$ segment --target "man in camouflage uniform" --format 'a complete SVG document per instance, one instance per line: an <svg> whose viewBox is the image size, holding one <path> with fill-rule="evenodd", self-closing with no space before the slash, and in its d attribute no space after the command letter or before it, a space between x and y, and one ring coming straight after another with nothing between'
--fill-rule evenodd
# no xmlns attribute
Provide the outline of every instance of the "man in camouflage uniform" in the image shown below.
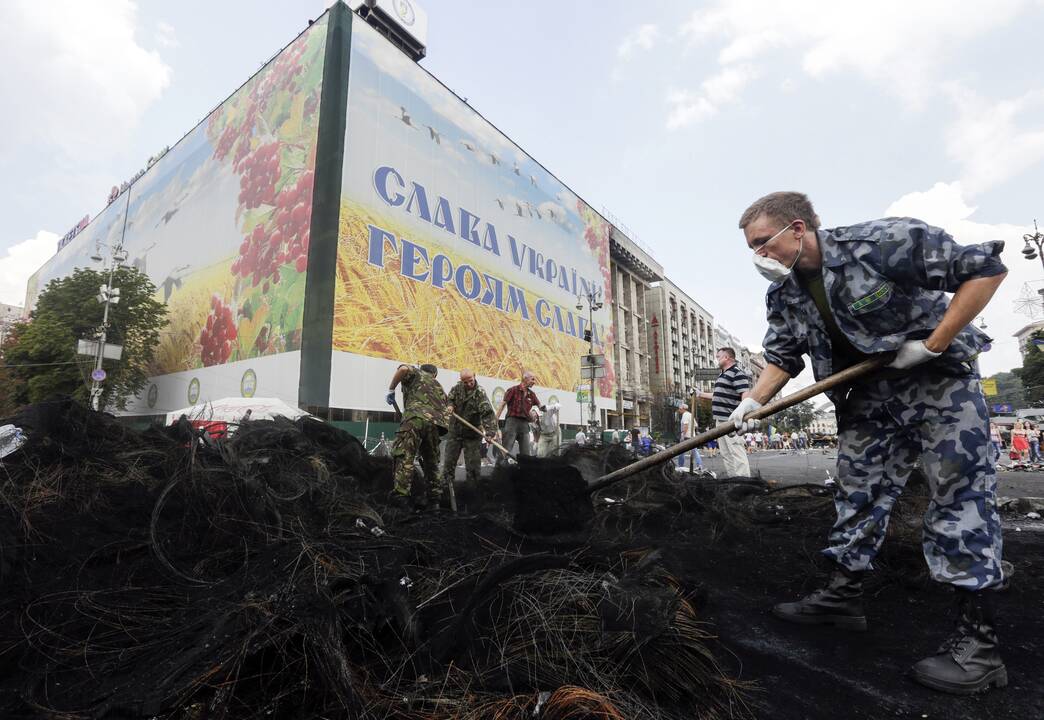
<svg viewBox="0 0 1044 720"><path fill-rule="evenodd" d="M483 430L487 438L495 438L497 433L497 425L492 407L484 391L478 386L473 370L461 370L460 380L449 392L450 411L462 417L472 425ZM478 485L482 454L481 443L482 436L466 427L455 418L451 417L443 461L442 478L443 485L454 481L456 465L462 449L464 454L467 483L473 487Z"/></svg>
<svg viewBox="0 0 1044 720"><path fill-rule="evenodd" d="M936 690L964 694L1007 684L1006 670L998 650L992 592L1003 582L1001 527L996 508L995 457L989 441L988 416L975 361L990 339L970 323L981 312L1007 273L999 258L1003 241L961 247L944 231L911 218L889 218L830 230L822 229L808 197L798 193L774 193L755 202L739 220L758 271L772 282L766 294L768 329L763 344L768 366L730 418L739 430L758 425L742 418L762 405L804 368L803 353L811 357L815 378L821 379L877 353L896 352L887 368L854 384L849 390L830 393L838 414L838 474L835 498L837 517L823 554L834 567L827 586L798 601L775 605L774 616L801 624L828 624L855 630L867 629L862 602L862 575L871 568L886 533L890 512L920 457L933 494L923 522L923 551L933 580L955 587L960 609L957 631L937 652L914 665L913 678Z"/></svg>
<svg viewBox="0 0 1044 720"><path fill-rule="evenodd" d="M436 378L437 367L426 364L418 368L407 365L400 365L390 383L386 399L389 405L395 405L395 389L401 382L403 394L403 416L395 438L392 453L394 460L394 487L390 498L394 505L404 508L409 505L415 460L419 455L423 471L428 483L428 503L437 506L443 490L438 473L438 451L441 435L447 431L449 415L447 397Z"/></svg>

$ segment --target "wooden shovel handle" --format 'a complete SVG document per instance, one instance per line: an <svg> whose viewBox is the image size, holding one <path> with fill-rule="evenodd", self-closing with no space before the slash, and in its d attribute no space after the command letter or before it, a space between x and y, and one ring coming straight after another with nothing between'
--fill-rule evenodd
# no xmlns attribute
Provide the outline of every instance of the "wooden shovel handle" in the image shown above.
<svg viewBox="0 0 1044 720"><path fill-rule="evenodd" d="M457 414L453 411L452 416L460 422L466 427L482 436L486 436L486 433L479 429ZM495 447L513 459L514 457L503 445L492 439L487 436L487 440Z"/></svg>
<svg viewBox="0 0 1044 720"><path fill-rule="evenodd" d="M883 367L895 357L894 353L886 353L871 358L832 375L816 383L778 400L767 404L745 416L743 420L762 419L806 400L818 394L852 382L857 379ZM593 481L589 488L590 492L594 492L607 486L620 479L625 478L683 454L707 442L735 432L736 428L732 422L724 422L703 433L617 470Z"/></svg>

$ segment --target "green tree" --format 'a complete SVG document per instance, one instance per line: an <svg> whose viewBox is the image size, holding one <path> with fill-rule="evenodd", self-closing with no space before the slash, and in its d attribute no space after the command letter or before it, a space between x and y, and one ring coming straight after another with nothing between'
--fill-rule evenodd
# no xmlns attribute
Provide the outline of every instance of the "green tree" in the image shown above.
<svg viewBox="0 0 1044 720"><path fill-rule="evenodd" d="M1028 341L1022 367L1017 373L1022 385L1025 404L1036 405L1044 402L1044 350L1036 346L1034 340L1044 341L1044 331L1036 331Z"/></svg>
<svg viewBox="0 0 1044 720"><path fill-rule="evenodd" d="M813 421L815 417L815 405L810 401L805 401L778 413L770 422L774 425L781 431L793 432L803 428L807 428Z"/></svg>
<svg viewBox="0 0 1044 720"><path fill-rule="evenodd" d="M1025 391L1021 379L1018 374L1020 370L1016 369L1011 372L1000 372L988 378L996 381L997 391L996 396L987 396L988 404L1008 403L1017 408L1026 404Z"/></svg>
<svg viewBox="0 0 1044 720"><path fill-rule="evenodd" d="M89 400L90 373L93 368L93 358L76 355L77 340L96 338L102 322L103 306L97 299L99 287L108 282L108 273L79 268L72 275L51 281L40 295L29 322L15 327L16 340L6 348L5 363L14 380L13 396L18 403L38 402L56 394L69 395L85 402ZM102 386L101 407L125 408L127 399L140 391L147 381L147 371L162 328L166 322L166 307L154 297L156 289L147 276L133 268L120 267L113 273L112 286L120 289L120 301L109 308L107 343L123 345L121 360L104 360L103 366L108 376Z"/></svg>

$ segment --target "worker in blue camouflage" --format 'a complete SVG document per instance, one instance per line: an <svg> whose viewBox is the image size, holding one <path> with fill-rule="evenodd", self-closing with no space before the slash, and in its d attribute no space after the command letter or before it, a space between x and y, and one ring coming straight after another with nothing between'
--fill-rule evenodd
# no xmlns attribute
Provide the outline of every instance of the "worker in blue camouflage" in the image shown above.
<svg viewBox="0 0 1044 720"><path fill-rule="evenodd" d="M474 372L470 370L461 370L460 380L451 390L448 397L451 412L461 417L473 426L482 430L487 438L495 439L498 431L493 409L485 392L477 383ZM481 445L482 435L466 427L456 417L451 417L443 459L442 484L453 482L457 463L462 451L464 455L467 482L473 489L478 486L482 452Z"/></svg>
<svg viewBox="0 0 1044 720"><path fill-rule="evenodd" d="M394 441L392 453L394 460L394 486L391 496L392 504L401 508L408 507L411 494L415 460L419 457L427 484L426 504L437 507L443 490L438 473L438 450L441 436L447 432L449 415L447 397L437 379L437 367L426 364L419 367L400 365L390 383L386 399L389 405L395 405L395 388L401 384L403 395L402 419Z"/></svg>
<svg viewBox="0 0 1044 720"><path fill-rule="evenodd" d="M730 418L743 431L758 423L742 419L769 399L804 368L803 354L809 355L818 380L878 353L896 353L886 368L844 390L830 393L838 418L838 473L835 501L837 517L823 553L833 567L827 586L798 601L779 604L772 611L780 619L803 624L828 624L856 630L867 629L862 600L862 575L871 568L885 536L891 510L919 457L933 493L923 523L923 551L933 580L956 588L960 619L953 635L934 653L912 668L913 678L934 689L961 694L1007 685L1006 669L998 651L993 596L1003 580L1001 524L997 515L995 461L975 358L990 339L970 322L981 312L1007 273L999 258L1003 241L961 247L944 231L911 218L888 218L847 227L822 229L809 199L801 193L783 192L761 198L745 211L740 221L757 270L771 282L766 295L768 329L763 342L767 368Z"/></svg>

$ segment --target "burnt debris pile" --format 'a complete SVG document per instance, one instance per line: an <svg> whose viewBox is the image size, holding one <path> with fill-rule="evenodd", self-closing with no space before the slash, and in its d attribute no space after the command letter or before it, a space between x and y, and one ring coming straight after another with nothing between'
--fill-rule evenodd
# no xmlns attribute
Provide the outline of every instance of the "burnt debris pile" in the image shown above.
<svg viewBox="0 0 1044 720"><path fill-rule="evenodd" d="M746 716L750 688L721 663L730 659L701 613L701 589L670 574L658 552L619 528L653 517L668 531L689 511L702 508L669 473L650 471L620 486L621 503L599 501L593 522L582 537L532 539L514 532L504 520L509 504L485 514L415 514L387 507L392 462L367 454L357 438L314 419L249 421L217 441L184 423L140 432L69 401L32 406L4 422L21 427L28 441L0 462L0 716L83 718L497 718L510 719L721 718ZM629 460L617 448L575 451L567 460L611 470ZM632 507L633 518L613 505Z"/></svg>

